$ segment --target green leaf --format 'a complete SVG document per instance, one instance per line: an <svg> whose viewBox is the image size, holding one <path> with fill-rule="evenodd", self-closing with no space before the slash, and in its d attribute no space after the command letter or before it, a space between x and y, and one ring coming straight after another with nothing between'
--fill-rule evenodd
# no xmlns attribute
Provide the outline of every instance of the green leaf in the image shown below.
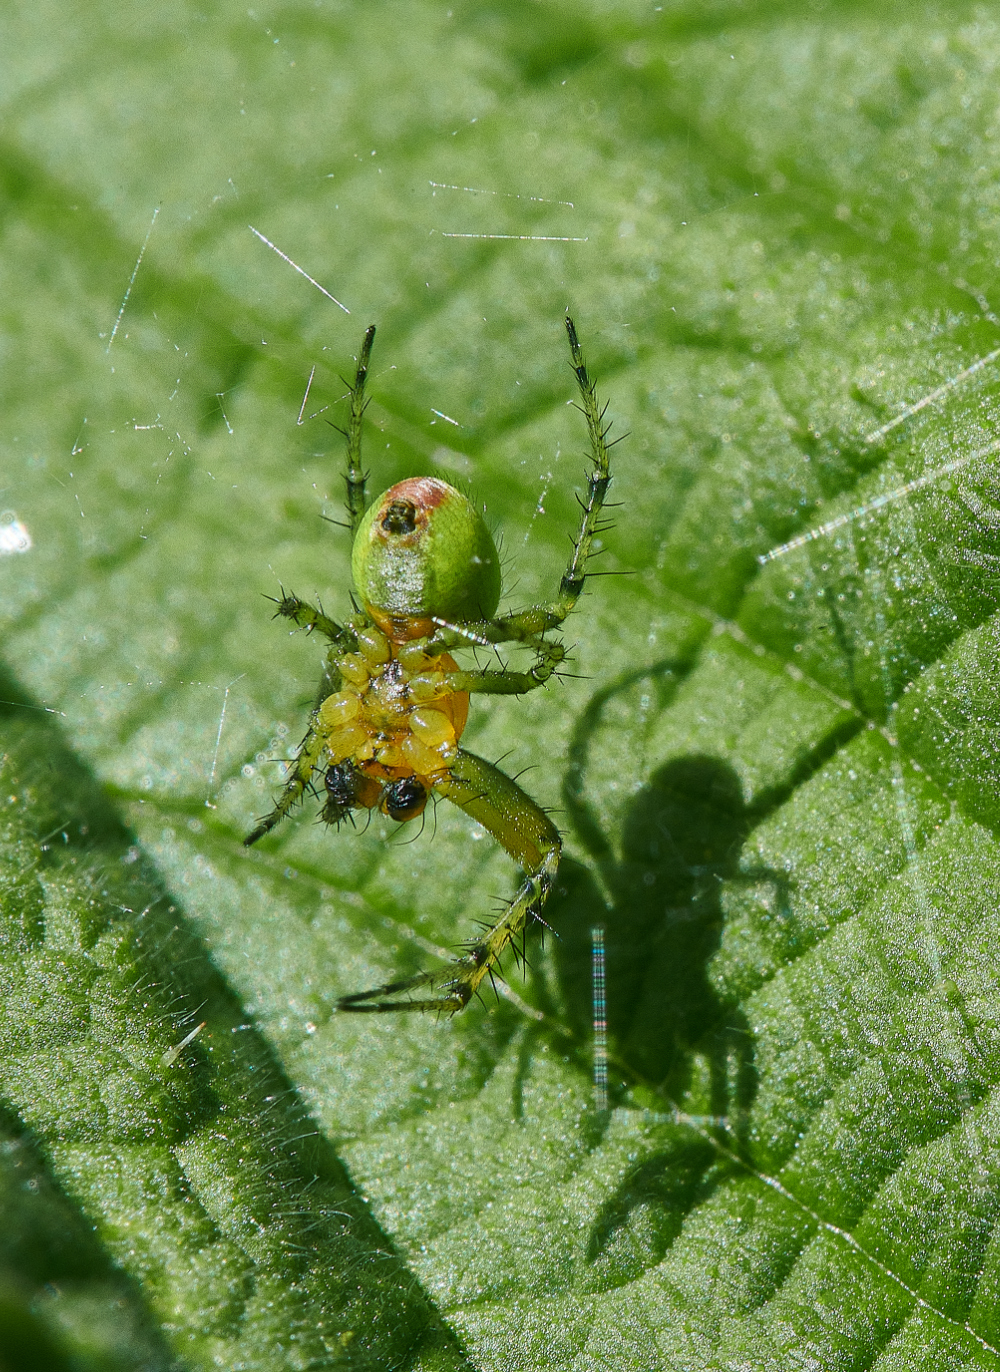
<svg viewBox="0 0 1000 1372"><path fill-rule="evenodd" d="M1000 991L997 389L997 23L976 5L619 4L150 6L40 2L3 15L0 554L4 673L0 683L0 1356L14 1368L474 1369L997 1368L1000 1364ZM520 700L476 701L465 739L557 811L567 850L556 891L502 993L452 1019L336 1015L337 997L438 964L514 887L513 865L464 814L441 803L418 836L377 819L363 832L327 832L306 809L250 852L239 842L274 794L317 687L319 648L268 619L279 584L347 612L350 550L339 519L343 381L367 324L378 323L365 448L374 490L421 472L461 481L504 535L509 605L554 594L584 481L586 442L560 322L570 307L614 426L616 524L587 594L567 627L576 677ZM592 955L604 928L610 1108L594 1092Z"/></svg>

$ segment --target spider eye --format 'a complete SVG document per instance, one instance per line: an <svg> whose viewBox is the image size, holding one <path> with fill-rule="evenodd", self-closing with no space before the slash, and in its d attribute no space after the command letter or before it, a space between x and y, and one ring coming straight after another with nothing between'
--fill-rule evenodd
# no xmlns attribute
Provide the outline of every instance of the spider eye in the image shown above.
<svg viewBox="0 0 1000 1372"><path fill-rule="evenodd" d="M411 501L398 499L390 502L381 520L381 527L385 532L395 535L405 535L413 533L416 528L416 507Z"/></svg>
<svg viewBox="0 0 1000 1372"><path fill-rule="evenodd" d="M429 794L423 783L415 777L408 777L391 783L385 787L382 798L381 807L390 818L399 822L404 822L418 816L423 811Z"/></svg>

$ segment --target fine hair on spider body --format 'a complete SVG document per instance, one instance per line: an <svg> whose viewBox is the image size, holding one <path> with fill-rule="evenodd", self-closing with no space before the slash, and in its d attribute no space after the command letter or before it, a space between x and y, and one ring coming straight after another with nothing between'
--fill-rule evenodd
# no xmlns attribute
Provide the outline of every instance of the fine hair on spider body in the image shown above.
<svg viewBox="0 0 1000 1372"><path fill-rule="evenodd" d="M546 812L500 768L459 746L472 695L524 695L562 674L569 650L557 633L583 592L595 537L609 526L600 521L611 479L607 422L584 361L573 320L565 319L573 369L590 440L591 466L571 555L553 600L497 614L501 593L501 560L488 526L467 496L437 477L408 478L370 501L360 457L366 382L376 327L366 330L349 393L345 473L347 526L352 536L353 613L340 622L281 587L276 615L328 640L320 689L304 736L274 807L243 840L248 847L267 835L310 790L322 800L321 821L337 827L357 810L378 811L401 824L423 815L428 799L442 797L459 807L499 842L525 874L514 896L449 965L340 998L337 1009L359 1013L416 1011L459 1012L499 970L500 957L509 948L520 958L529 921L540 918L559 865L562 838ZM501 644L519 645L534 654L528 670L463 670L453 657L455 651L483 648L496 652Z"/></svg>

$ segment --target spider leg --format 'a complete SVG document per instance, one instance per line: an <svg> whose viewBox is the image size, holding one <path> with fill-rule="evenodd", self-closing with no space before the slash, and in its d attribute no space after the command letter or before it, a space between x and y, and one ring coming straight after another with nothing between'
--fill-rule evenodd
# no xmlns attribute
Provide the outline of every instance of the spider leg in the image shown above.
<svg viewBox="0 0 1000 1372"><path fill-rule="evenodd" d="M558 615L558 622L562 622L574 607L583 589L586 577L586 567L611 479L609 446L606 439L611 425L605 423L606 406L602 407L597 399L595 383L588 374L572 318L567 315L565 322L572 356L572 363L582 400L581 408L586 418L591 447L593 466L588 479L587 501L582 502L583 516L567 569L560 582L559 598L549 609Z"/></svg>
<svg viewBox="0 0 1000 1372"><path fill-rule="evenodd" d="M339 643L345 640L345 628L327 616L321 607L314 606L292 593L286 593L282 590L281 599L274 602L278 605L275 617L285 617L290 619L299 627L305 628L307 632L318 631L333 642Z"/></svg>
<svg viewBox="0 0 1000 1372"><path fill-rule="evenodd" d="M545 684L566 658L567 650L562 643L555 641L543 641L535 645L537 657L534 665L528 672L496 671L457 671L449 674L449 683L455 690L473 693L521 695Z"/></svg>
<svg viewBox="0 0 1000 1372"><path fill-rule="evenodd" d="M568 651L561 640L544 638L544 628L538 629L540 606L531 610L493 620L459 625L436 619L437 629L424 651L434 657L447 649L473 645L492 648L502 643L517 642L534 650L536 662L527 672L512 672L505 668L500 671L461 671L451 674L449 679L457 690L494 694L523 694L545 684L566 660Z"/></svg>
<svg viewBox="0 0 1000 1372"><path fill-rule="evenodd" d="M561 837L549 818L519 786L496 767L477 756L459 749L455 762L433 788L479 822L523 868L525 875L513 899L505 906L499 918L468 946L466 952L438 972L424 973L339 999L337 1008L343 1011L378 1013L418 1010L456 1013L463 1008L497 966L501 955L526 927L528 920L540 912L551 889L561 854ZM436 994L398 1000L386 999L425 987Z"/></svg>
<svg viewBox="0 0 1000 1372"><path fill-rule="evenodd" d="M574 369L581 397L581 409L587 421L592 461L586 500L580 502L583 512L579 530L573 541L573 552L560 582L557 600L513 611L489 620L458 625L437 620L437 629L426 651L433 654L472 644L491 646L514 641L535 650L536 662L527 674L496 673L497 678L510 675L513 685L469 685L477 674L466 674L469 681L459 689L520 694L544 683L567 657L564 645L544 638L545 632L559 627L574 608L585 585L587 563L593 551L593 540L602 527L600 517L611 481L609 431L610 425L605 422L606 407L601 407L596 394L596 386L587 371L573 321L567 315L566 324ZM477 675L489 680L491 673Z"/></svg>
<svg viewBox="0 0 1000 1372"><path fill-rule="evenodd" d="M314 715L293 763L289 777L273 809L261 819L243 841L244 846L250 847L278 824L295 804L301 800L325 746L323 737L316 731Z"/></svg>
<svg viewBox="0 0 1000 1372"><path fill-rule="evenodd" d="M315 707L310 717L309 726L296 755L284 787L272 811L263 817L243 841L245 846L251 846L277 825L302 797L315 770L320 765L327 738L317 730L317 716L320 705L327 697L340 689L341 683L340 666L344 653L331 644L326 658ZM329 822L339 822L344 813L336 813L340 807L334 803L332 819L326 811L323 816ZM349 645L354 642L349 629L340 629L341 642Z"/></svg>
<svg viewBox="0 0 1000 1372"><path fill-rule="evenodd" d="M346 433L347 441L346 468L345 474L346 494L345 502L352 543L366 509L366 485L367 475L361 466L361 442L363 418L367 405L364 395L368 366L376 329L373 324L366 331L360 351L354 383L349 383L350 395L350 414Z"/></svg>

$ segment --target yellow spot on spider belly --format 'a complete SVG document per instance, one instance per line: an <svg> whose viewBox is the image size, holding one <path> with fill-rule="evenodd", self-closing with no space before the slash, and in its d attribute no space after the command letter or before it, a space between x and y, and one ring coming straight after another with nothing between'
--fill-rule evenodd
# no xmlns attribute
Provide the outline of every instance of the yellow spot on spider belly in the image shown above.
<svg viewBox="0 0 1000 1372"><path fill-rule="evenodd" d="M444 671L426 671L410 679L409 688L411 697L418 702L433 700L443 694L446 689L445 683L446 679Z"/></svg>
<svg viewBox="0 0 1000 1372"><path fill-rule="evenodd" d="M407 759L400 744L395 742L391 742L377 747L375 754L376 761L383 766L390 768L402 768L406 766Z"/></svg>
<svg viewBox="0 0 1000 1372"><path fill-rule="evenodd" d="M374 751L368 729L360 722L350 722L342 727L333 729L326 735L326 745L331 762L336 763L349 758L358 760L371 757Z"/></svg>
<svg viewBox="0 0 1000 1372"><path fill-rule="evenodd" d="M468 709L468 693L452 690L448 677L458 667L446 653L432 658L411 643L390 642L377 628L365 627L358 635L358 653L345 655L338 664L345 688L326 697L317 711L317 725L323 737L328 762L352 761L362 773L382 781L416 774L431 783L446 774L455 755L457 740L465 725Z"/></svg>
<svg viewBox="0 0 1000 1372"><path fill-rule="evenodd" d="M357 654L346 654L340 661L339 667L341 676L344 680L352 685L363 688L367 687L370 679L370 674L363 658Z"/></svg>
<svg viewBox="0 0 1000 1372"><path fill-rule="evenodd" d="M417 776L429 778L437 776L448 771L450 759L426 746L412 733L404 738L401 747L407 764Z"/></svg>
<svg viewBox="0 0 1000 1372"><path fill-rule="evenodd" d="M416 643L405 642L398 645L396 649L396 655L402 666L407 673L417 673L434 666L436 660L424 652Z"/></svg>
<svg viewBox="0 0 1000 1372"><path fill-rule="evenodd" d="M368 627L357 631L359 651L366 662L372 666L379 666L388 663L393 655L388 638L378 629L374 627Z"/></svg>
<svg viewBox="0 0 1000 1372"><path fill-rule="evenodd" d="M413 709L409 716L409 723L413 734L429 748L436 748L443 744L453 744L455 740L455 729L450 719L440 711L424 707Z"/></svg>
<svg viewBox="0 0 1000 1372"><path fill-rule="evenodd" d="M342 691L330 695L323 701L319 711L318 721L324 729L335 730L355 719L361 713L362 701L355 691Z"/></svg>

